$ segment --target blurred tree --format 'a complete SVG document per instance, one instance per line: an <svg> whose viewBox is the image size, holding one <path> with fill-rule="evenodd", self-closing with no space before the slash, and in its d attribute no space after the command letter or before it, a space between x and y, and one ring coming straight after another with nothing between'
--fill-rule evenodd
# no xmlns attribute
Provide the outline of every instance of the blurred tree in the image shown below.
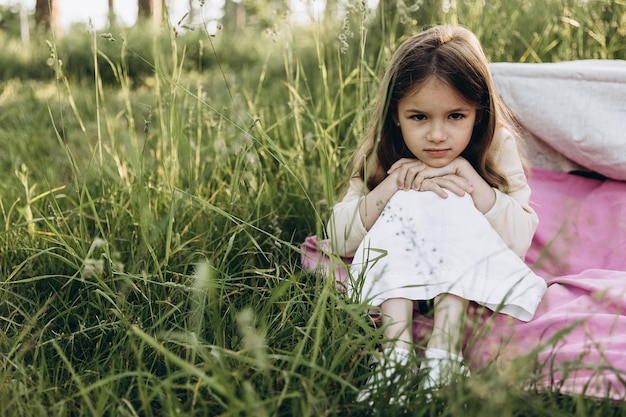
<svg viewBox="0 0 626 417"><path fill-rule="evenodd" d="M20 36L22 44L25 48L29 45L30 41L30 28L28 16L28 12L24 3L25 2L21 2L20 7Z"/></svg>
<svg viewBox="0 0 626 417"><path fill-rule="evenodd" d="M224 7L224 15L222 19L222 24L225 29L236 33L240 33L245 29L251 27L265 29L273 27L277 20L286 15L289 9L289 1L285 0L225 0Z"/></svg>
<svg viewBox="0 0 626 417"><path fill-rule="evenodd" d="M162 22L163 16L163 0L137 0L138 6L138 17L137 21L143 21L147 19L152 19L152 21L156 27L160 26Z"/></svg>
<svg viewBox="0 0 626 417"><path fill-rule="evenodd" d="M242 32L245 28L246 12L244 4L242 0L237 1L233 0L225 0L224 7L224 14L222 19L222 23L224 27L227 31L238 33Z"/></svg>
<svg viewBox="0 0 626 417"><path fill-rule="evenodd" d="M46 30L51 30L58 32L60 28L59 22L57 0L36 0L35 9L35 23L36 27Z"/></svg>
<svg viewBox="0 0 626 417"><path fill-rule="evenodd" d="M108 23L109 27L113 27L116 26L116 21L115 4L115 0L108 0Z"/></svg>

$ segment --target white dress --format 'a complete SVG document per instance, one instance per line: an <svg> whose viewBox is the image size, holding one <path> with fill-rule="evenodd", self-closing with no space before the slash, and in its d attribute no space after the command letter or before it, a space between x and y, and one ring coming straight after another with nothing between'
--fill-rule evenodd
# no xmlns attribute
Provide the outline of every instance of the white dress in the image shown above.
<svg viewBox="0 0 626 417"><path fill-rule="evenodd" d="M414 300L428 300L444 293L454 294L464 299L474 301L495 311L507 314L524 321L531 319L546 289L545 281L539 277L509 248L474 205L470 195L460 197L448 191L448 198L444 199L432 192L410 191L397 191L389 201L378 219L359 246L350 269L351 281L349 292L359 301L377 307L389 298L404 298Z"/></svg>

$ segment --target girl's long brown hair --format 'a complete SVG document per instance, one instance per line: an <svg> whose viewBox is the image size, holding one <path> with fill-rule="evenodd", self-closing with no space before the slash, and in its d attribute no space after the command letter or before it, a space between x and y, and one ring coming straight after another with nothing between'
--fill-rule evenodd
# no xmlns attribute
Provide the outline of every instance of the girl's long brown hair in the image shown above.
<svg viewBox="0 0 626 417"><path fill-rule="evenodd" d="M512 116L495 91L492 77L488 67L488 61L478 40L472 32L460 26L437 26L413 36L402 43L393 56L381 84L370 124L363 141L355 155L353 172L365 181L369 190L374 189L387 175L387 171L394 162L401 158L415 158L404 144L400 129L396 124L398 102L405 96L413 92L423 82L433 75L448 84L470 103L478 105L477 120L469 143L462 155L491 186L504 190L508 188L507 180L496 168L491 158L491 147L497 124L505 124L512 129L514 125Z"/></svg>

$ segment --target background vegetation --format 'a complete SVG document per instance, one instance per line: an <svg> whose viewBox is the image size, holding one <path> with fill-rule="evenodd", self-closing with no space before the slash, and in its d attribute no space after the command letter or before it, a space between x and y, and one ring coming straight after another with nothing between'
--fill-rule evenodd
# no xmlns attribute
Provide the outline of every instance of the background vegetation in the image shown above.
<svg viewBox="0 0 626 417"><path fill-rule="evenodd" d="M625 406L606 400L559 395L557 387L536 387L528 370L533 358L520 361L518 372L494 367L476 371L472 378L441 392L433 404L418 393L407 410L396 409L383 395L372 409L352 402L368 374L367 361L382 336L359 306L346 299L333 283L300 269L298 245L310 234L322 235L323 223L348 174L351 153L364 130L372 97L390 54L405 37L432 23L461 23L477 33L492 61L547 62L576 59L625 59L626 2L622 0L505 0L386 2L371 10L356 0L324 21L301 27L291 23L281 9L241 32L224 24L215 34L174 26L155 30L147 22L95 31L77 27L62 37L39 32L28 50L21 47L10 9L1 9L0 32L0 176L0 415L176 415L273 416L390 415L609 416L626 415Z"/></svg>

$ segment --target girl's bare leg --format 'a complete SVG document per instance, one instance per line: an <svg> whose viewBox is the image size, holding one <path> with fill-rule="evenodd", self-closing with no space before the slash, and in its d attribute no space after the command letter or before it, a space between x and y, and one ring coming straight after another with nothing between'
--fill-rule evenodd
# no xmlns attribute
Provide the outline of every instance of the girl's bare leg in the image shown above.
<svg viewBox="0 0 626 417"><path fill-rule="evenodd" d="M461 356L461 342L463 331L465 317L468 305L468 301L451 294L443 294L435 298L434 303L434 317L433 330L427 348L438 349L444 350Z"/></svg>
<svg viewBox="0 0 626 417"><path fill-rule="evenodd" d="M448 294L444 294L435 298L433 330L424 355L424 360L420 366L420 371L427 374L421 383L421 387L426 390L427 398L432 398L430 390L449 384L456 375L469 375L469 371L463 363L462 352L462 333L468 302L460 297Z"/></svg>
<svg viewBox="0 0 626 417"><path fill-rule="evenodd" d="M385 327L384 334L385 338L392 341L387 343L384 347L393 347L412 351L413 347L412 327L413 307L413 301L402 298L391 298L382 303L380 307L382 323Z"/></svg>
<svg viewBox="0 0 626 417"><path fill-rule="evenodd" d="M385 300L380 306L382 322L385 327L384 336L387 341L383 346L377 372L368 378L367 384L357 397L358 402L368 402L372 404L374 394L380 390L386 392L396 392L395 396L390 398L390 402L404 403L408 400L407 387L401 384L406 384L402 377L400 369L409 365L413 356L412 325L413 301L399 298Z"/></svg>

